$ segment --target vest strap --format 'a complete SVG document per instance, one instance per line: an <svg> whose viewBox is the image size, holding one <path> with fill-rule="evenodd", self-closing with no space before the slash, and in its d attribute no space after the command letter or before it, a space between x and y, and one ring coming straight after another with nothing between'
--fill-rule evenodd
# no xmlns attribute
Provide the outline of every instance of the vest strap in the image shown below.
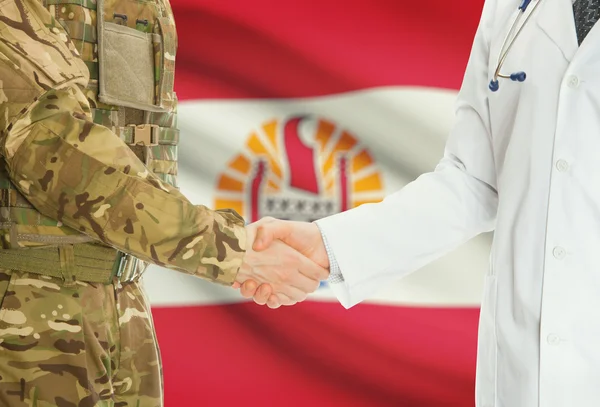
<svg viewBox="0 0 600 407"><path fill-rule="evenodd" d="M146 146L165 145L177 145L179 140L179 129L161 127L151 124L144 124L142 125L130 125L116 128L116 133L126 144L133 145L138 145L142 144Z"/></svg>

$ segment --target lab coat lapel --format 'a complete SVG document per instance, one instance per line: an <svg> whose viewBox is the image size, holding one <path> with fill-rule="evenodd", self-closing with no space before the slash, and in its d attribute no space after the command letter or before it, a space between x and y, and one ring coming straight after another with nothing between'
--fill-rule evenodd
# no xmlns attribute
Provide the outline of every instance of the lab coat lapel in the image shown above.
<svg viewBox="0 0 600 407"><path fill-rule="evenodd" d="M536 19L538 25L545 33L556 45L561 51L567 61L571 61L577 51L578 47L577 39L573 14L572 0L540 0L539 13Z"/></svg>

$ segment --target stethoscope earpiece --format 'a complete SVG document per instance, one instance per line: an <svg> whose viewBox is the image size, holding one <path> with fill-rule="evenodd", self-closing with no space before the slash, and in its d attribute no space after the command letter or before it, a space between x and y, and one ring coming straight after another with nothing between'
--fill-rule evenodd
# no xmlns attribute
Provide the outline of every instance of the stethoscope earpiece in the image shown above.
<svg viewBox="0 0 600 407"><path fill-rule="evenodd" d="M489 84L489 89L493 92L494 92L498 91L499 87L499 81L497 80L491 80Z"/></svg>
<svg viewBox="0 0 600 407"><path fill-rule="evenodd" d="M517 72L510 75L510 79L513 81L524 82L526 78L526 73L524 72Z"/></svg>

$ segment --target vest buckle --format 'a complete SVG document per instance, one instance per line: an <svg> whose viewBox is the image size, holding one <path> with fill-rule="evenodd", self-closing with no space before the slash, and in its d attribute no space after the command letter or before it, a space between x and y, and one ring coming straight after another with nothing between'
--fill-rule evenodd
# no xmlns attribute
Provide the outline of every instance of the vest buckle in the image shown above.
<svg viewBox="0 0 600 407"><path fill-rule="evenodd" d="M115 268L114 275L120 282L125 283L136 281L141 275L139 267L139 260L135 257L128 254L122 252L118 252L117 258L115 264Z"/></svg>
<svg viewBox="0 0 600 407"><path fill-rule="evenodd" d="M154 124L148 124L136 125L132 124L128 126L133 128L133 132L132 136L131 145L143 145L147 147L156 146L158 145L158 138L159 126Z"/></svg>

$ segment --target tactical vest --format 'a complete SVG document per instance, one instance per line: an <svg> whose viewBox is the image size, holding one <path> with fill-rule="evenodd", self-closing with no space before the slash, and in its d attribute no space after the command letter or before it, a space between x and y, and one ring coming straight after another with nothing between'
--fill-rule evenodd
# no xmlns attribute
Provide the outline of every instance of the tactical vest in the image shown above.
<svg viewBox="0 0 600 407"><path fill-rule="evenodd" d="M178 130L177 125L177 100L173 89L174 69L177 40L174 22L169 0L43 0L44 6L64 28L89 69L90 80L85 92L92 108L93 122L108 128L130 146L140 160L163 181L176 187ZM0 250L0 267L32 271L63 278L69 273L81 275L81 261L75 258L93 259L86 272L84 280L105 282L107 268L115 273L141 274L146 264L107 247L92 243L93 239L39 213L17 190L9 179L4 163L0 163L0 243L5 250ZM23 256L22 248L38 248ZM23 260L33 256L37 261Z"/></svg>

